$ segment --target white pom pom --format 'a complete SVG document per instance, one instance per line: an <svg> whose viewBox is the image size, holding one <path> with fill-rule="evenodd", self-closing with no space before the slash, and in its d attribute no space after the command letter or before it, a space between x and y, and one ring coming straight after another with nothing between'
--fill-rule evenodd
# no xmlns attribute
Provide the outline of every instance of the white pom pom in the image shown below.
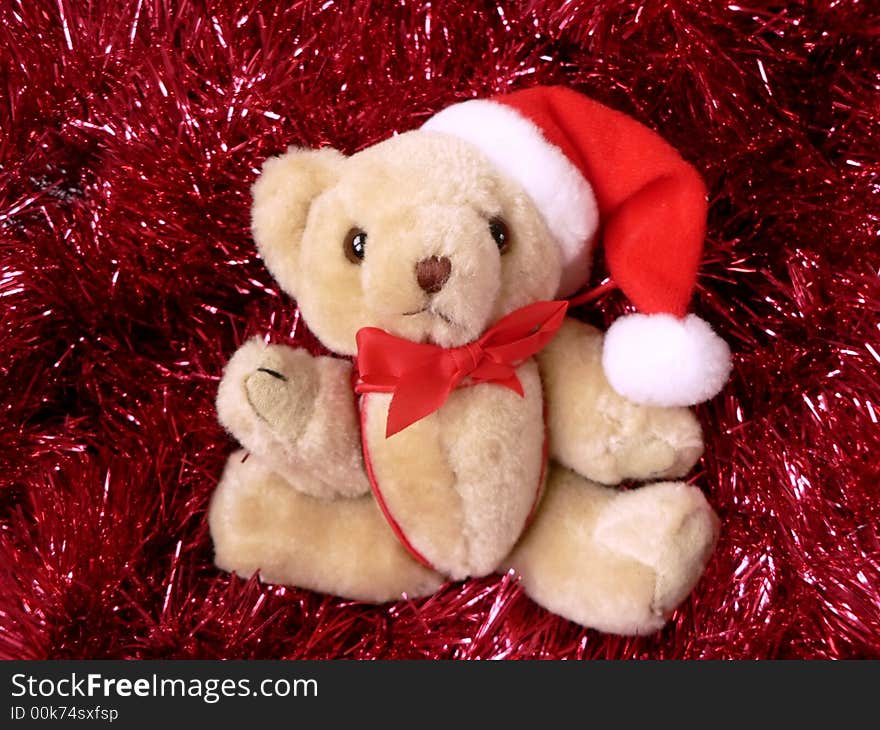
<svg viewBox="0 0 880 730"><path fill-rule="evenodd" d="M634 314L624 316L615 321L606 334L603 352L603 367L609 382L615 391L632 401L648 405L667 406L682 406L693 405L710 399L723 388L729 376L731 364L729 347L711 328L705 321L692 314L682 319L666 314Z"/></svg>

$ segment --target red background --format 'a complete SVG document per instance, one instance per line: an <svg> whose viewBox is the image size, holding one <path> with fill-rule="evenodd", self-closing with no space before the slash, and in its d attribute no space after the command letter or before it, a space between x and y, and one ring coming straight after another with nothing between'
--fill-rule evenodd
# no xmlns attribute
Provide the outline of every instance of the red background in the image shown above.
<svg viewBox="0 0 880 730"><path fill-rule="evenodd" d="M0 655L7 657L389 657L879 657L880 651L878 299L878 19L863 2L732 5L708 2L434 3L109 0L8 0L0 5L0 621ZM721 396L700 409L708 450L693 476L723 518L721 543L704 579L667 628L655 637L625 639L583 630L534 606L508 577L451 584L431 599L376 608L230 577L213 568L204 510L232 443L216 423L212 400L222 366L243 338L257 332L315 347L294 309L261 266L248 231L248 188L262 159L291 144L336 146L349 153L416 125L451 102L541 83L566 83L656 128L704 173L711 195L710 230L694 308L733 345L734 379ZM608 322L623 304L611 293L583 315Z"/></svg>

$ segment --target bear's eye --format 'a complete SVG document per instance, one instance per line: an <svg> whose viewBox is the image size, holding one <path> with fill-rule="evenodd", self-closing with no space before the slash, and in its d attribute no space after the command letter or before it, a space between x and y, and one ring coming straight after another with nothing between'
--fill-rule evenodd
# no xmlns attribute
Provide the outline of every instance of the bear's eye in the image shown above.
<svg viewBox="0 0 880 730"><path fill-rule="evenodd" d="M356 228L352 228L347 234L344 240L344 252L349 261L356 264L360 264L364 258L366 250L367 234L363 230Z"/></svg>
<svg viewBox="0 0 880 730"><path fill-rule="evenodd" d="M505 253L509 250L510 244L510 235L508 227L504 220L496 216L489 221L489 230L501 254Z"/></svg>

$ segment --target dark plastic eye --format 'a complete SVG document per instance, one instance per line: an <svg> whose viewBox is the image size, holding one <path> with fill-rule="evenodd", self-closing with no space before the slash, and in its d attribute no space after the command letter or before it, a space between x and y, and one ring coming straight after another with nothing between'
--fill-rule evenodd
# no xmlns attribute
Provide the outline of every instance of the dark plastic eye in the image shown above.
<svg viewBox="0 0 880 730"><path fill-rule="evenodd" d="M349 261L356 264L360 264L364 258L366 250L367 234L363 230L356 228L352 228L347 234L344 241L344 252Z"/></svg>
<svg viewBox="0 0 880 730"><path fill-rule="evenodd" d="M507 225L501 218L496 217L489 220L489 226L490 232L501 254L505 253L509 250L511 237Z"/></svg>

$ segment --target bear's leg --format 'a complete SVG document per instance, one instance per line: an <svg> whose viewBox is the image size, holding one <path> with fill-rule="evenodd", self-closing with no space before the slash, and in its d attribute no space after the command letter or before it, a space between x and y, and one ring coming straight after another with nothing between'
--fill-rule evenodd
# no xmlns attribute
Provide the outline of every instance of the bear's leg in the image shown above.
<svg viewBox="0 0 880 730"><path fill-rule="evenodd" d="M695 585L713 549L717 537L718 519L699 490L681 482L662 482L623 492L600 486L560 466L550 468L546 490L534 521L505 564L520 574L525 591L539 604L577 623L606 632L621 634L647 634L657 630Z"/></svg>
<svg viewBox="0 0 880 730"><path fill-rule="evenodd" d="M441 576L417 563L400 544L382 515L372 494L355 498L322 499L304 494L293 487L253 454L243 462L244 451L237 451L230 456L209 508L209 525L215 548L215 561L219 567L246 577L258 570L263 580L376 603L399 599L404 593L411 597L431 594L444 581Z"/></svg>

